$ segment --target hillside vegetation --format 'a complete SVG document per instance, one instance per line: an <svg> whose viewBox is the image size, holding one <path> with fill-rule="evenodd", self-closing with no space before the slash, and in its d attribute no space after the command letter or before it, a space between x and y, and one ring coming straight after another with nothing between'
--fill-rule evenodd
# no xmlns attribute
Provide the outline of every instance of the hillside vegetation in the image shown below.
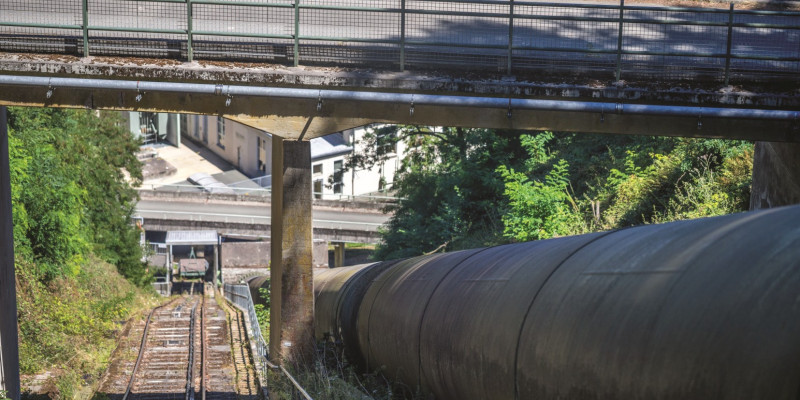
<svg viewBox="0 0 800 400"><path fill-rule="evenodd" d="M82 387L93 383L104 370L115 344L115 336L127 319L153 299L149 291L141 290L152 278L141 261L138 231L132 226L130 218L135 205L136 193L126 179L126 174L135 182L141 179L140 165L135 156L137 144L115 114L100 114L88 111L18 108L9 108L9 141L20 342L20 358L23 387L31 376L46 371L53 377L43 383L43 390L55 398L73 398L81 395Z"/></svg>
<svg viewBox="0 0 800 400"><path fill-rule="evenodd" d="M394 183L397 196L407 199L393 209L395 213L382 235L384 240L376 255L378 259L407 257L438 251L446 251L615 229L628 226L733 213L748 210L752 166L753 144L745 141L564 133L500 131L477 129L448 128L436 132L413 127L384 127L373 133L373 139L405 141L411 148ZM380 161L380 154L352 160L351 164Z"/></svg>

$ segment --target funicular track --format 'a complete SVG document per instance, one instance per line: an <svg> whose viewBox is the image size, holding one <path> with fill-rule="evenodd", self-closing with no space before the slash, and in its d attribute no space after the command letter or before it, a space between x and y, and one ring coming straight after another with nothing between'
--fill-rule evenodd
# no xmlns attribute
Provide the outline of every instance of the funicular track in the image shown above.
<svg viewBox="0 0 800 400"><path fill-rule="evenodd" d="M199 376L196 366L203 361L197 360L202 354L197 348L197 344L202 342L198 336L198 330L203 331L202 323L203 295L190 295L173 301L152 311L146 323L136 363L133 369L123 400L188 399L195 399L195 382ZM202 393L202 381L200 390Z"/></svg>
<svg viewBox="0 0 800 400"><path fill-rule="evenodd" d="M184 294L152 310L145 321L130 324L120 343L105 379L98 392L116 400L165 399L253 400L261 398L242 314L239 310L227 304L226 300L210 286L197 282L175 282L173 288L175 292Z"/></svg>

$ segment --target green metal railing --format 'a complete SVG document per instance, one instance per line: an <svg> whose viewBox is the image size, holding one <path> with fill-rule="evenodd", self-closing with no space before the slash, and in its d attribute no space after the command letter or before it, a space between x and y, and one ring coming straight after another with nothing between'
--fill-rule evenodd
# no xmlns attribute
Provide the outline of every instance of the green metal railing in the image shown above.
<svg viewBox="0 0 800 400"><path fill-rule="evenodd" d="M82 56L97 55L135 56L144 53L161 58L164 42L178 47L179 55L168 56L189 61L200 59L256 59L264 62L300 65L326 64L397 69L462 68L510 75L544 70L557 73L588 72L621 80L627 75L678 79L704 75L728 84L733 77L740 80L756 80L766 77L795 80L800 76L800 12L753 10L736 10L733 3L726 9L636 6L617 4L572 4L509 0L341 0L334 2L307 0L261 2L214 0L75 0L71 1L7 0L0 7L0 51L67 52L65 42L80 38ZM72 16L77 24L47 22L52 15ZM228 24L228 29L201 29L205 26ZM76 1L81 2L79 15L73 8ZM211 7L224 7L216 15ZM162 9L170 16L155 15Z"/></svg>

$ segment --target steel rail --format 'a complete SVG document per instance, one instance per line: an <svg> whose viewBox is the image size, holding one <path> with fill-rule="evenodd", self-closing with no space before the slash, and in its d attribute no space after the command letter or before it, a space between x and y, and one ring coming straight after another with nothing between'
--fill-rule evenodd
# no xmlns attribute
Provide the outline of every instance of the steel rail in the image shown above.
<svg viewBox="0 0 800 400"><path fill-rule="evenodd" d="M196 309L199 302L196 302L193 306L191 311L189 349L189 355L187 373L187 378L185 400L194 400L194 387L193 380L194 372L195 348L194 344L196 323Z"/></svg>
<svg viewBox="0 0 800 400"><path fill-rule="evenodd" d="M425 106L460 107L519 110L578 112L629 115L666 116L683 116L770 120L787 120L794 121L800 119L800 111L689 106L684 106L577 101L448 95L417 94L384 92L377 92L246 86L219 84L207 84L75 78L54 78L31 76L0 75L0 85L29 86L49 89L62 88L97 90L116 90L142 93L149 92L186 93L221 96L283 98L319 101L342 101L364 103L389 103Z"/></svg>
<svg viewBox="0 0 800 400"><path fill-rule="evenodd" d="M165 304L155 308L150 312L146 321L144 330L143 332L138 355L132 372L131 377L127 386L124 394L122 400L126 400L130 394L136 374L143 358L144 351L145 351L147 335L149 331L149 328L152 317L157 310L170 306L175 303L179 299L175 299Z"/></svg>

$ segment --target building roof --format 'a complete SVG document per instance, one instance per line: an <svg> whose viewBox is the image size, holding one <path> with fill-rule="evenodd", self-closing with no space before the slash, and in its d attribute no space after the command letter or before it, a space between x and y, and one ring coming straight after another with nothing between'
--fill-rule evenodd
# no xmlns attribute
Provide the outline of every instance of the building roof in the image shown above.
<svg viewBox="0 0 800 400"><path fill-rule="evenodd" d="M341 132L312 139L310 144L311 148L311 157L312 161L328 158L349 153L353 151L353 147L347 144Z"/></svg>
<svg viewBox="0 0 800 400"><path fill-rule="evenodd" d="M216 230L194 230L192 231L168 231L166 237L165 243L168 245L214 245L218 244L218 235Z"/></svg>

